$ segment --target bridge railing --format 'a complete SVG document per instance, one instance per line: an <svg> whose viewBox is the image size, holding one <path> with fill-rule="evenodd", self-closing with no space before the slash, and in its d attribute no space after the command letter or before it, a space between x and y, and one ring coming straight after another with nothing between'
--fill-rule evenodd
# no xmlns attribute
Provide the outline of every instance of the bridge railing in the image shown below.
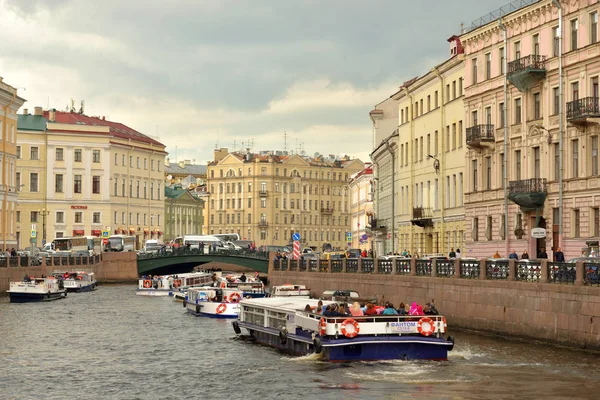
<svg viewBox="0 0 600 400"><path fill-rule="evenodd" d="M243 250L239 251L231 250L222 250L214 251L207 247L206 251L195 248L188 248L184 247L180 248L175 248L168 250L143 253L137 253L137 260L142 260L183 256L205 255L216 256L239 257L256 259L261 260L268 260L270 255L266 252L253 251Z"/></svg>

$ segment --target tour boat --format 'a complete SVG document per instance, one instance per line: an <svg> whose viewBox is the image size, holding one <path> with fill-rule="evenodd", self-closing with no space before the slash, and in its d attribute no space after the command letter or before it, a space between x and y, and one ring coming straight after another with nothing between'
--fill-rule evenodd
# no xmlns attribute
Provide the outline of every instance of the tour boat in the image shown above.
<svg viewBox="0 0 600 400"><path fill-rule="evenodd" d="M287 283L283 285L271 287L270 293L270 297L291 297L289 296L304 298L310 298L311 290L304 285L295 285Z"/></svg>
<svg viewBox="0 0 600 400"><path fill-rule="evenodd" d="M143 277L138 280L138 286L136 289L136 295L147 296L167 296L172 295L173 291L173 279L169 276L155 276L151 277Z"/></svg>
<svg viewBox="0 0 600 400"><path fill-rule="evenodd" d="M63 281L51 276L50 277L40 278L27 277L27 278L20 282L10 282L9 290L7 290L11 303L18 303L33 302L57 300L67 296L67 292L63 285Z"/></svg>
<svg viewBox="0 0 600 400"><path fill-rule="evenodd" d="M91 291L95 290L97 286L97 282L95 278L95 274L92 272L79 271L73 272L62 272L56 271L52 274L60 280L59 276L63 278L63 282L65 289L69 292L82 292Z"/></svg>
<svg viewBox="0 0 600 400"><path fill-rule="evenodd" d="M215 318L237 318L239 310L239 301L243 298L243 294L240 290L234 289L223 289L215 287L201 287L199 288L190 288L187 292L187 299L184 300L183 305L190 314L197 316L205 316Z"/></svg>
<svg viewBox="0 0 600 400"><path fill-rule="evenodd" d="M447 339L443 337L447 330L445 317L441 316L404 316L396 315L327 317L314 313L318 300L289 297L274 297L261 299L245 299L240 303L239 319L232 322L234 330L237 334L241 334L241 328L245 328L255 340L261 343L300 355L312 353L320 353L323 360L334 362L403 359L447 360L447 353L454 347L454 340L450 335ZM305 311L307 305L311 307L311 311ZM324 300L325 305L332 303Z"/></svg>
<svg viewBox="0 0 600 400"><path fill-rule="evenodd" d="M213 274L214 285L222 289L231 289L240 290L245 298L249 297L254 298L261 298L266 296L267 294L265 290L264 284L258 277L258 271L254 277L246 276L244 281L241 274L229 272L217 272Z"/></svg>

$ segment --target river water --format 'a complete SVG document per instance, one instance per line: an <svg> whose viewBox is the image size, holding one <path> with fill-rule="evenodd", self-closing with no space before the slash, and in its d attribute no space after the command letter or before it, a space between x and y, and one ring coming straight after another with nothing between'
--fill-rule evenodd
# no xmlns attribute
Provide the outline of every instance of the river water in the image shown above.
<svg viewBox="0 0 600 400"><path fill-rule="evenodd" d="M246 337L236 337L229 321L196 317L186 314L182 305L167 298L148 298L135 295L132 285L106 285L92 293L70 294L66 299L47 303L9 304L7 298L0 298L0 399L252 399L459 399L600 399L600 355L584 352L455 331L456 345L447 362L407 361L331 364L320 361L313 356L293 357L253 343Z"/></svg>

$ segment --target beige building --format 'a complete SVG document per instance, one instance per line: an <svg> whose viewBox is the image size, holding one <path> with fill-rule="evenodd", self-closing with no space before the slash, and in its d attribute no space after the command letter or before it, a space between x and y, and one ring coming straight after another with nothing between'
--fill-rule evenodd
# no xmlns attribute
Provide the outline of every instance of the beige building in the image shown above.
<svg viewBox="0 0 600 400"><path fill-rule="evenodd" d="M398 214L398 244L400 251L407 250L412 254L448 253L451 248L464 247L464 215L463 196L464 164L466 148L464 133L463 81L464 69L463 51L459 39L454 36L447 40L450 44L450 58L420 77L405 83L394 97L398 103L399 119L396 158L398 169L397 193L399 198L397 210Z"/></svg>
<svg viewBox="0 0 600 400"><path fill-rule="evenodd" d="M349 184L351 199L351 249L372 250L373 238L369 229L369 217L373 217L373 173L370 163L365 168L352 176Z"/></svg>
<svg viewBox="0 0 600 400"><path fill-rule="evenodd" d="M37 245L58 237L81 236L100 236L103 230L108 228L112 234L125 234L135 236L139 247L143 246L143 241L152 238L162 238L164 223L164 168L165 146L155 140L120 123L109 121L102 117L92 117L74 112L42 111L41 107L36 107L33 116L24 110L23 115L19 115L18 164L17 182L24 186L19 195L18 228L21 233L20 247L29 246L32 223L38 230Z"/></svg>
<svg viewBox="0 0 600 400"><path fill-rule="evenodd" d="M215 150L214 160L207 166L208 184L210 196L208 211L208 230L210 234L225 233L238 233L242 239L255 241L256 246L290 244L292 233L300 232L302 245L320 249L323 244L328 243L334 248L347 249L346 233L350 231L351 214L348 183L353 174L365 168L363 162L357 159L326 157L307 157L279 152L244 153L230 152L225 148Z"/></svg>
<svg viewBox="0 0 600 400"><path fill-rule="evenodd" d="M19 189L16 178L17 146L17 111L25 101L17 95L17 89L3 82L3 78L0 76L0 203L0 250L5 251L12 248L17 248L18 239L16 222L17 210L17 193Z"/></svg>

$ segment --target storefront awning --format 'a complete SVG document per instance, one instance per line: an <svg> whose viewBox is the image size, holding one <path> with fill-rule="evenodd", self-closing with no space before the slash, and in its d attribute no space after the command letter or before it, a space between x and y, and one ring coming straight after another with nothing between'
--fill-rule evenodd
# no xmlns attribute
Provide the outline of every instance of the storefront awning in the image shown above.
<svg viewBox="0 0 600 400"><path fill-rule="evenodd" d="M73 236L84 236L85 232L84 230L73 230Z"/></svg>
<svg viewBox="0 0 600 400"><path fill-rule="evenodd" d="M100 230L92 230L91 233L94 236L100 237L102 233L102 231Z"/></svg>

